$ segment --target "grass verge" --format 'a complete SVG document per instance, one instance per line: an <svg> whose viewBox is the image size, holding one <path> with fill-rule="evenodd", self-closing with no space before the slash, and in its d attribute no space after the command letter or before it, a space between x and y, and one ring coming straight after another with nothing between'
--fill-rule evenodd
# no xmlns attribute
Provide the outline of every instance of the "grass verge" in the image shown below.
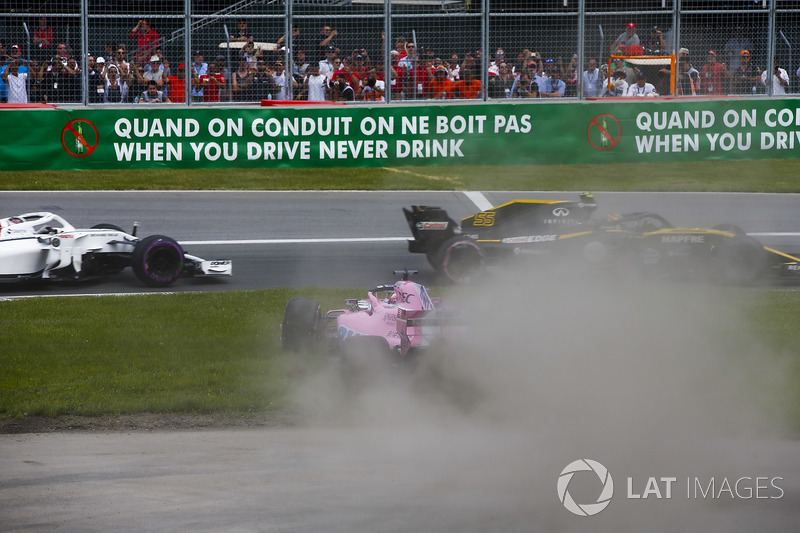
<svg viewBox="0 0 800 533"><path fill-rule="evenodd" d="M716 192L800 192L800 182L795 178L800 172L800 159L793 160L737 161L714 161L687 163L634 163L599 165L501 166L445 166L381 168L271 169L240 169L223 172L216 170L151 170L135 172L127 170L91 171L12 171L0 172L0 190L237 190L544 190Z"/></svg>
<svg viewBox="0 0 800 533"><path fill-rule="evenodd" d="M201 413L224 415L285 415L288 408L287 397L297 370L303 368L296 356L280 351L280 324L286 301L293 296L313 296L322 302L325 309L340 306L344 298L362 294L364 289L276 289L270 290L159 295L27 299L0 302L0 366L0 419L42 416L109 416L146 413L182 414ZM729 345L731 366L754 355L737 353L737 338L753 338L780 359L789 372L790 390L783 400L793 428L800 430L800 332L796 326L800 318L800 291L733 291L724 293L725 303L747 310L745 324L723 324L718 331L708 333ZM762 364L771 364L772 358L765 358Z"/></svg>

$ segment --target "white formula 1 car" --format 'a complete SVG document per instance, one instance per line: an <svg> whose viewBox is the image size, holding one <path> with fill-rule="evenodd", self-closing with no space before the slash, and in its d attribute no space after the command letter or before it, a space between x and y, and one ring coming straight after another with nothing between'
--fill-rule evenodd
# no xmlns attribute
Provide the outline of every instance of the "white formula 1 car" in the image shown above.
<svg viewBox="0 0 800 533"><path fill-rule="evenodd" d="M35 212L0 219L0 279L20 281L34 279L75 280L115 274L130 266L138 279L148 286L161 287L170 285L181 276L230 276L232 272L232 260L206 260L186 254L177 241L164 235L154 235L142 238L136 237L136 226L131 234L112 224L98 224L89 229L77 229L57 214L47 212Z"/></svg>

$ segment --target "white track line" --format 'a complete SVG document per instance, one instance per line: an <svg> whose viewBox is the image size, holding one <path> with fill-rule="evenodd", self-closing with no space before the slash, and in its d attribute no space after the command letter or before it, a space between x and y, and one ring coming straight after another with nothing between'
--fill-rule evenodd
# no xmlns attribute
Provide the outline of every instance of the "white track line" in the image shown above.
<svg viewBox="0 0 800 533"><path fill-rule="evenodd" d="M215 245L238 244L250 245L267 244L310 244L343 243L366 243L395 242L408 241L410 237L360 238L318 238L296 239L260 239L238 240L218 240L196 241L180 241L180 245Z"/></svg>
<svg viewBox="0 0 800 533"><path fill-rule="evenodd" d="M493 207L493 204L489 202L486 198L481 192L475 191L468 191L464 193L478 208L478 209L482 211L487 210Z"/></svg>

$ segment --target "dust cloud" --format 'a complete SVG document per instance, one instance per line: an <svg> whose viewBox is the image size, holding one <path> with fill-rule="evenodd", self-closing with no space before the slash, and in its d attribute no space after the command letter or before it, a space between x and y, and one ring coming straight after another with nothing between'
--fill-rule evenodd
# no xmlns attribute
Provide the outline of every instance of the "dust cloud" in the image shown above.
<svg viewBox="0 0 800 533"><path fill-rule="evenodd" d="M537 273L505 271L482 285L448 291L468 325L451 345L422 356L413 369L391 364L379 365L353 378L334 357L297 383L293 396L302 424L318 430L330 443L329 452L315 459L321 465L348 465L343 487L353 498L339 508L341 520L333 530L352 531L727 531L752 531L755 524L781 527L791 519L779 511L790 502L777 499L688 498L687 481L762 476L781 476L760 443L782 437L784 418L780 408L786 389L782 359L769 352L747 329L747 301L738 290L693 283L657 283L578 276L567 272ZM614 478L616 492L608 508L592 518L575 516L562 506L555 486L563 467L582 457L601 462ZM600 479L589 472L576 474L569 492L578 503L593 503L600 492ZM629 498L627 493L641 494L650 476L658 479L661 498ZM662 477L676 477L671 500L666 498Z"/></svg>

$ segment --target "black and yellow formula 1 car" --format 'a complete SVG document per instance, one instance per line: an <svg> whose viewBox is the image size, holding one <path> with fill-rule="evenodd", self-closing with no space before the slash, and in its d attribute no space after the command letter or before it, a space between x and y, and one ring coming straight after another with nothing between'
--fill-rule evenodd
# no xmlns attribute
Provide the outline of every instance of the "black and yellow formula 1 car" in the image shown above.
<svg viewBox="0 0 800 533"><path fill-rule="evenodd" d="M413 236L409 243L409 252L426 254L429 263L451 281L464 284L480 277L488 265L500 264L507 259L527 257L540 264L555 261L562 265L607 269L634 269L644 275L667 277L690 274L735 284L750 284L763 277L795 278L800 281L800 258L765 246L736 226L725 224L710 228L675 228L662 216L648 212L619 214L596 219L591 217L598 206L592 194L583 194L578 201L553 201L517 200L485 210L456 222L440 207L416 206L403 210Z"/></svg>

